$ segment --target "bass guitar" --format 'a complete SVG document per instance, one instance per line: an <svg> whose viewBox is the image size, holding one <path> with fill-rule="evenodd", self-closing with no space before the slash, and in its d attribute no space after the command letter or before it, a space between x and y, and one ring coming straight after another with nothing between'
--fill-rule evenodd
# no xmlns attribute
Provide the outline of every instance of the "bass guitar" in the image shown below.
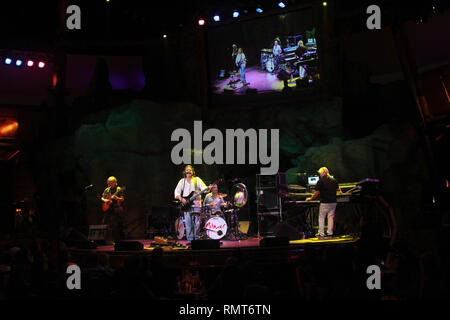
<svg viewBox="0 0 450 320"><path fill-rule="evenodd" d="M195 199L209 191L212 186L215 185L216 185L222 181L222 179L220 179L216 181L208 187L201 191L197 193L194 192L196 191L192 191L188 196L184 197L183 198L187 201L183 204L182 202L181 205L181 210L184 211L188 211L191 207Z"/></svg>
<svg viewBox="0 0 450 320"><path fill-rule="evenodd" d="M102 211L105 212L109 210L111 203L112 205L113 200L116 200L120 203L122 201L116 199L117 197L118 192L121 191L123 192L126 188L125 186L119 189L118 187L116 191L114 194L110 195L107 197L108 201L102 201Z"/></svg>

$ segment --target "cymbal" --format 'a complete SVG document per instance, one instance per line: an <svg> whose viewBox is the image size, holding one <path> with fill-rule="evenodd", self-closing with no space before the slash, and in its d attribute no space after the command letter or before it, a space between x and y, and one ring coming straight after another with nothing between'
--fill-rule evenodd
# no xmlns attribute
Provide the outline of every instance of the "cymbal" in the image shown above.
<svg viewBox="0 0 450 320"><path fill-rule="evenodd" d="M218 195L216 196L223 198L227 196L227 194L222 193L218 193Z"/></svg>

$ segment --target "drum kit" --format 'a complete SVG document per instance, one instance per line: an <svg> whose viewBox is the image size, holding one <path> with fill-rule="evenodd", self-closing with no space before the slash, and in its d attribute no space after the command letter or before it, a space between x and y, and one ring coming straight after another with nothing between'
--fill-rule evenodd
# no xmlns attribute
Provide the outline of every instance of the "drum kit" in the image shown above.
<svg viewBox="0 0 450 320"><path fill-rule="evenodd" d="M248 198L248 194L247 187L242 183L236 183L232 189L233 197L228 196L228 194L220 193L217 194L217 198L224 199L223 203L218 210L213 209L207 205L203 205L200 215L200 239L212 239L216 240L220 239L237 240L245 239L246 237L239 229L239 222L238 215L240 208L246 205ZM185 237L185 226L184 217L180 214L175 223L176 236L180 240Z"/></svg>
<svg viewBox="0 0 450 320"><path fill-rule="evenodd" d="M273 72L280 67L281 63L281 59L280 56L276 56L272 53L272 49L262 49L261 52L261 69L262 71L266 71L271 73Z"/></svg>

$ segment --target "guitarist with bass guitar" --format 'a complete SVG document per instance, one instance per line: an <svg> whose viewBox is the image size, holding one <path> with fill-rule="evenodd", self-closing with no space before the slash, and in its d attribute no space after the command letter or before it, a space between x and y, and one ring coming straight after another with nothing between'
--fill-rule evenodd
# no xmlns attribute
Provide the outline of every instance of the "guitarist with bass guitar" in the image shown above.
<svg viewBox="0 0 450 320"><path fill-rule="evenodd" d="M107 224L108 226L105 240L108 242L115 241L123 239L123 216L124 210L122 204L124 200L124 196L123 193L124 189L118 186L117 180L113 175L107 179L107 187L104 191L101 198L103 215L102 224Z"/></svg>
<svg viewBox="0 0 450 320"><path fill-rule="evenodd" d="M174 191L174 197L181 202L181 209L184 215L186 231L186 239L190 242L193 240L198 240L201 232L200 228L201 220L201 210L202 202L201 195L207 193L213 185L207 187L201 178L196 176L194 169L191 165L187 165L183 171L184 178L180 179Z"/></svg>

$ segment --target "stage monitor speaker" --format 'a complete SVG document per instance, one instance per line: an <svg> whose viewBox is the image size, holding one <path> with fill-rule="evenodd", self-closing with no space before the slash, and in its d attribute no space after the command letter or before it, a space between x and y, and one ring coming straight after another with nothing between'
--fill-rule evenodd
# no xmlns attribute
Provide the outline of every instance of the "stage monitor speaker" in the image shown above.
<svg viewBox="0 0 450 320"><path fill-rule="evenodd" d="M266 237L260 240L260 247L271 247L288 246L289 244L289 238L285 237Z"/></svg>
<svg viewBox="0 0 450 320"><path fill-rule="evenodd" d="M139 251L143 250L144 246L143 243L142 243L138 241L117 241L119 242L115 242L114 247L115 251Z"/></svg>
<svg viewBox="0 0 450 320"><path fill-rule="evenodd" d="M191 247L193 250L210 249L220 249L220 240L210 239L206 239L208 240L195 240L191 241Z"/></svg>
<svg viewBox="0 0 450 320"><path fill-rule="evenodd" d="M97 248L97 244L95 241L91 240L81 240L77 241L72 241L71 244L74 247L80 249L95 249Z"/></svg>
<svg viewBox="0 0 450 320"><path fill-rule="evenodd" d="M282 237L287 238L290 240L298 240L302 239L302 236L300 232L294 227L285 222L282 222L276 226L274 234L277 237Z"/></svg>
<svg viewBox="0 0 450 320"><path fill-rule="evenodd" d="M282 80L286 80L290 79L290 73L286 72L288 71L282 70L277 74L278 79Z"/></svg>
<svg viewBox="0 0 450 320"><path fill-rule="evenodd" d="M94 239L89 239L85 234L78 230L74 228L69 228L59 235L61 235L61 240L71 247L75 247L81 249L93 249L97 247L97 244L92 240L96 240Z"/></svg>

